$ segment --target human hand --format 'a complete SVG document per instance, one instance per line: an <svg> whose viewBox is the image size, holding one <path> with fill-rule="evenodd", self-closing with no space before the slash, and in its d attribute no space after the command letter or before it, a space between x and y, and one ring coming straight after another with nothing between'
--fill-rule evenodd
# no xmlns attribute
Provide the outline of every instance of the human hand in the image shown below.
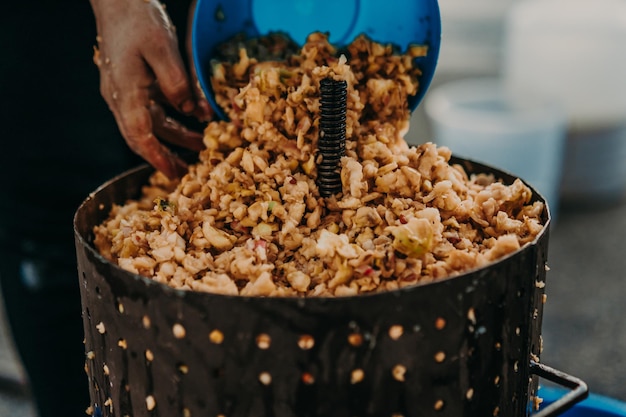
<svg viewBox="0 0 626 417"><path fill-rule="evenodd" d="M161 141L196 151L203 149L202 134L188 129L181 123L166 116L164 106L172 107L182 114L195 117L202 121L210 120L213 112L197 86L196 77L189 77L178 48L176 31L162 4L157 0L91 0L97 26L98 45L95 49L94 60L100 71L100 92L114 115L119 128L129 147L156 168L172 179L186 173L186 164L167 147Z"/></svg>

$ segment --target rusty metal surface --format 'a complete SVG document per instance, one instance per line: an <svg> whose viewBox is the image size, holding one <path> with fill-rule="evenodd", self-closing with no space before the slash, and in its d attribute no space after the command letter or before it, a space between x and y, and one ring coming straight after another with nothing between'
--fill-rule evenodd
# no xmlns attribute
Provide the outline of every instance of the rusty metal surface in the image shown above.
<svg viewBox="0 0 626 417"><path fill-rule="evenodd" d="M339 298L245 298L174 290L130 273L105 261L90 245L91 227L105 216L112 202L121 202L134 194L150 171L144 168L106 184L78 209L75 225L92 405L105 416L130 414L135 416L154 415L145 404L155 402L159 415L183 416L188 409L192 415L261 416L328 416L427 415L450 416L490 415L525 416L528 398L535 388L530 381L529 354L539 355L543 287L548 238L547 230L532 244L488 267L454 278L403 290L363 296ZM349 343L352 333L361 336L362 343ZM185 337L177 337L174 327L185 328ZM486 169L478 165L466 163L469 169ZM268 347L261 346L259 338L270 342ZM219 344L209 336L218 332ZM445 327L435 325L443 318Z"/></svg>

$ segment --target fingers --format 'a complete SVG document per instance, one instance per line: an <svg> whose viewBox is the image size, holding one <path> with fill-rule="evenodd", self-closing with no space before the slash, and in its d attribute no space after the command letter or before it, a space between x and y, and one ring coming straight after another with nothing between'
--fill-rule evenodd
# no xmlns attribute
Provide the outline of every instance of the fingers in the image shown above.
<svg viewBox="0 0 626 417"><path fill-rule="evenodd" d="M178 48L176 33L163 7L154 8L155 13L154 17L156 24L152 39L149 39L150 45L142 48L143 56L158 82L162 92L171 105L182 113L188 115L193 114L196 109L196 101L188 75Z"/></svg>
<svg viewBox="0 0 626 417"><path fill-rule="evenodd" d="M101 92L114 115L121 132L129 147L158 170L162 172L170 178L183 176L187 168L186 164L159 141L160 138L172 143L197 151L202 149L202 135L188 130L180 124L166 117L162 108L151 99L151 93L154 84L154 80L144 62L140 60L134 61L130 59L117 65L108 64L105 57L105 64L100 66L102 79L101 84Z"/></svg>
<svg viewBox="0 0 626 417"><path fill-rule="evenodd" d="M128 145L131 149L158 170L162 172L171 179L183 176L187 169L187 165L160 142L153 132L155 130L150 109L146 106L134 106L125 109L122 105L118 111L114 111L115 116Z"/></svg>
<svg viewBox="0 0 626 417"><path fill-rule="evenodd" d="M148 56L146 58L158 81L161 91L169 103L175 108L185 115L192 115L196 109L196 102L194 94L191 88L191 84L184 68L182 60L177 52L176 52L167 47L166 51L172 54L168 57L166 56L159 59Z"/></svg>
<svg viewBox="0 0 626 417"><path fill-rule="evenodd" d="M143 54L146 61L158 82L159 91L170 105L185 115L194 116L201 121L211 121L213 113L201 90L198 86L197 79L194 74L193 64L190 69L192 76L190 80L179 50L176 35L166 14L163 10L158 19L163 29L155 34L155 39L151 39L152 46L144 49Z"/></svg>
<svg viewBox="0 0 626 417"><path fill-rule="evenodd" d="M198 152L204 149L203 138L203 134L190 130L179 122L169 117L167 117L162 107L156 103L152 102L150 106L150 112L155 133L157 137L169 143L194 151Z"/></svg>
<svg viewBox="0 0 626 417"><path fill-rule="evenodd" d="M98 28L98 45L94 51L94 61L101 71L101 93L114 115L121 132L130 148L156 168L171 178L184 174L187 168L184 162L172 153L160 140L198 152L203 147L201 134L189 130L180 123L166 116L162 107L154 103L155 92L174 108L187 115L193 115L205 121L210 113L208 104L197 104L195 82L191 80L187 73L179 51L175 31L161 3L155 0L125 4L131 11L123 14L122 2L92 0Z"/></svg>
<svg viewBox="0 0 626 417"><path fill-rule="evenodd" d="M204 148L202 134L190 130L180 123L166 116L164 109L150 98L150 88L137 88L134 93L118 97L113 93L112 97L116 104L111 106L121 131L129 147L154 167L172 179L183 176L187 170L187 165L160 141L161 140L198 152Z"/></svg>

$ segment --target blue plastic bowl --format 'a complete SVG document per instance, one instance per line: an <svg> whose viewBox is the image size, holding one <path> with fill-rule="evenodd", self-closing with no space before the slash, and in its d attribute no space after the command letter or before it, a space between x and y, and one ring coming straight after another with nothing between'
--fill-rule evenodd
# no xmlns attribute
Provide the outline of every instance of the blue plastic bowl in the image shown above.
<svg viewBox="0 0 626 417"><path fill-rule="evenodd" d="M626 403L607 397L595 394L589 394L588 398L582 401L560 415L562 417L626 417ZM560 398L568 391L562 388L542 387L539 392L539 396L544 399L544 405L548 405Z"/></svg>
<svg viewBox="0 0 626 417"><path fill-rule="evenodd" d="M328 32L330 42L338 46L345 46L363 33L376 42L394 44L404 52L409 45L428 45L429 49L426 57L415 59L421 70L420 89L416 95L409 98L409 108L415 109L425 94L433 77L439 54L441 35L441 19L437 0L388 0L384 1L372 0L198 0L192 24L192 52L199 82L209 102L220 118L225 119L226 115L216 103L210 81L210 62L216 46L242 32L251 37L278 31L289 34L298 44L303 44L309 34L316 31Z"/></svg>

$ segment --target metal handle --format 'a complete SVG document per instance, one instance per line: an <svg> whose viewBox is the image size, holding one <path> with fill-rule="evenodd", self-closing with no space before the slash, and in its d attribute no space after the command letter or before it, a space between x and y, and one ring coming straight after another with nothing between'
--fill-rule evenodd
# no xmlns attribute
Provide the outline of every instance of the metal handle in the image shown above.
<svg viewBox="0 0 626 417"><path fill-rule="evenodd" d="M530 360L530 372L533 374L571 389L573 390L531 416L532 417L551 417L559 415L587 397L589 393L587 385L584 381L540 363Z"/></svg>

